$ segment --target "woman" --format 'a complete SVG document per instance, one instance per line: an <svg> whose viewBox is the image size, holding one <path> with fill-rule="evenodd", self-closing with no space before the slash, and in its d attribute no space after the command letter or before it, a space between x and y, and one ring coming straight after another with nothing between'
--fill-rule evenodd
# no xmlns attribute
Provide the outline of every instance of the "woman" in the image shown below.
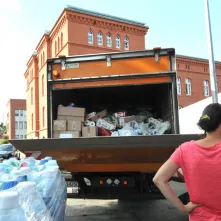
<svg viewBox="0 0 221 221"><path fill-rule="evenodd" d="M216 103L209 105L205 108L201 117L199 120L198 125L201 129L205 131L205 138L197 141L192 141L184 143L173 153L166 163L162 166L154 177L153 181L160 190L167 200L169 200L172 205L182 212L189 213L189 221L221 221L221 104ZM168 181L179 168L182 168L186 184L190 197L190 202L186 205L183 204L175 194L170 186L169 187Z"/></svg>

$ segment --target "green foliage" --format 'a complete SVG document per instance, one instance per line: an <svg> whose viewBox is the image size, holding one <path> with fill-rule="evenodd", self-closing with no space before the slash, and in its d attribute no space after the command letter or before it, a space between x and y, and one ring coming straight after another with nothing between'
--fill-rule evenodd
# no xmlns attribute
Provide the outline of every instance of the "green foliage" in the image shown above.
<svg viewBox="0 0 221 221"><path fill-rule="evenodd" d="M3 140L0 140L0 144L8 144L9 142L9 141L5 139L1 139Z"/></svg>

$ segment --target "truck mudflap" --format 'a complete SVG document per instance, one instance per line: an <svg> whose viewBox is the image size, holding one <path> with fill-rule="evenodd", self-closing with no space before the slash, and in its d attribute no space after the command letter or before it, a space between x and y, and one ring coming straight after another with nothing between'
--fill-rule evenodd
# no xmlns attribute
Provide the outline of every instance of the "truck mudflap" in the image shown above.
<svg viewBox="0 0 221 221"><path fill-rule="evenodd" d="M26 154L26 156L31 156L39 159L43 157L50 156L57 160L60 167L70 172L80 173L91 172L140 172L144 173L151 172L156 172L159 168L170 156L177 147L182 143L187 141L199 139L199 135L162 135L158 136L147 136L125 137L102 137L59 139L42 139L20 140L10 140L11 143L20 151Z"/></svg>

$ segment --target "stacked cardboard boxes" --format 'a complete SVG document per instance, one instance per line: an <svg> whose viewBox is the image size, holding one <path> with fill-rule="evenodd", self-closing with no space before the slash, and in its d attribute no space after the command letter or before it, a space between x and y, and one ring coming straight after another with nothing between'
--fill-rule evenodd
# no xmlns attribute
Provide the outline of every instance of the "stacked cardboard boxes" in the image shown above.
<svg viewBox="0 0 221 221"><path fill-rule="evenodd" d="M83 136L84 137L90 137L97 136L97 127L92 125L84 126L85 118L85 108L73 107L65 107L61 105L58 108L57 116L57 120L54 120L54 138L75 138Z"/></svg>
<svg viewBox="0 0 221 221"><path fill-rule="evenodd" d="M58 119L54 121L54 138L72 138L81 137L82 131L82 125L84 121L85 117L85 108L69 107L65 107L60 105L58 108L57 118Z"/></svg>

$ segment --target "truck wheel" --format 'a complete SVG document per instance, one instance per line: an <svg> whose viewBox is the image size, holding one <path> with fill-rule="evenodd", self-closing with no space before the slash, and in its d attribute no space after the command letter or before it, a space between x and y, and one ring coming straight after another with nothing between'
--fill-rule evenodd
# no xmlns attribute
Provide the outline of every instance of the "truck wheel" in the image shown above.
<svg viewBox="0 0 221 221"><path fill-rule="evenodd" d="M185 193L179 196L179 198L184 205L188 204L190 201L189 195L188 192Z"/></svg>

